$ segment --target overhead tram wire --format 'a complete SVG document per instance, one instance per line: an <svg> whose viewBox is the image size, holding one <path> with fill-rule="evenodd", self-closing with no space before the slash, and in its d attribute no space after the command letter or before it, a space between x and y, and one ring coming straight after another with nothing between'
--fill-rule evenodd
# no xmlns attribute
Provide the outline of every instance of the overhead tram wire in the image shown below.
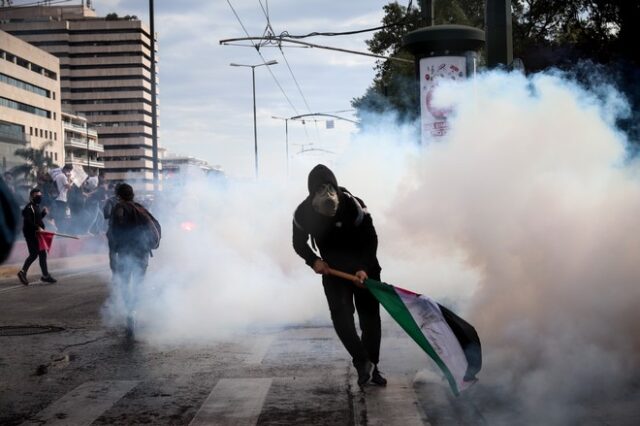
<svg viewBox="0 0 640 426"><path fill-rule="evenodd" d="M281 37L270 36L268 37L256 37L236 38L220 40L219 43L225 45L235 42L242 41L248 41L252 43L252 46L242 45L245 47L256 47L252 40L263 40L276 46L282 43L289 43L298 44L309 47L337 51L382 59L392 60L398 62L410 63L413 64L413 60L410 60L402 58L379 55L366 52L361 52L352 50L320 45L291 39L286 39Z"/></svg>
<svg viewBox="0 0 640 426"><path fill-rule="evenodd" d="M285 31L281 33L279 37L284 38L299 39L317 36L334 36L351 35L380 30L393 27L404 24L407 18L406 15L404 18L393 23L381 26L359 30L348 31L344 32L313 32L303 35L292 35ZM406 13L408 14L412 6L412 0L410 0L407 6Z"/></svg>
<svg viewBox="0 0 640 426"><path fill-rule="evenodd" d="M284 61L294 82L303 101L309 113L311 113L311 109L307 100L300 86L281 46L278 46ZM263 33L263 36L273 36L275 32L271 24L268 9L268 0L265 0L266 9L261 0L258 1L267 21L267 24ZM317 124L315 124L316 130L316 135L319 140L319 134ZM308 138L309 136L307 132L306 127L303 127L305 134ZM299 115L297 111L295 115Z"/></svg>
<svg viewBox="0 0 640 426"><path fill-rule="evenodd" d="M271 71L270 67L266 67L269 72L287 101L296 114L298 114L297 108L293 104L272 71ZM243 30L249 39L251 38L243 23L232 4L230 0L226 0L236 18L241 26ZM252 42L253 46L264 63L266 64L266 60L263 56L260 51L260 45Z"/></svg>

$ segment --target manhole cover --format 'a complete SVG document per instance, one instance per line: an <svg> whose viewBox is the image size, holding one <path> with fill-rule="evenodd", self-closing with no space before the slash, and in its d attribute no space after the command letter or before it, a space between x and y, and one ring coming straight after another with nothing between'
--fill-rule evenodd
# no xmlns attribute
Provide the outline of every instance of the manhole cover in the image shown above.
<svg viewBox="0 0 640 426"><path fill-rule="evenodd" d="M20 336L40 334L58 332L65 330L61 327L49 326L0 326L0 336Z"/></svg>

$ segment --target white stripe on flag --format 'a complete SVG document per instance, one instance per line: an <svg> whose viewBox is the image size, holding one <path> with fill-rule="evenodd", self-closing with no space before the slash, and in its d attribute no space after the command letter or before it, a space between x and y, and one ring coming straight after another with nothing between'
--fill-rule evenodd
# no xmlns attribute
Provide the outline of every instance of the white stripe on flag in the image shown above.
<svg viewBox="0 0 640 426"><path fill-rule="evenodd" d="M192 426L203 425L218 426L252 426L256 424L263 405L272 382L272 378L239 378L237 379L220 379L189 425Z"/></svg>
<svg viewBox="0 0 640 426"><path fill-rule="evenodd" d="M434 350L445 364L451 373L457 385L459 392L470 386L474 382L466 382L463 380L468 366L467 360L458 340L445 320L439 307L435 301L424 295L408 294L397 288L394 289L405 305L423 334Z"/></svg>
<svg viewBox="0 0 640 426"><path fill-rule="evenodd" d="M89 425L138 384L138 381L104 381L100 382L87 382L77 387L49 406L28 421L22 425L72 425L76 426Z"/></svg>

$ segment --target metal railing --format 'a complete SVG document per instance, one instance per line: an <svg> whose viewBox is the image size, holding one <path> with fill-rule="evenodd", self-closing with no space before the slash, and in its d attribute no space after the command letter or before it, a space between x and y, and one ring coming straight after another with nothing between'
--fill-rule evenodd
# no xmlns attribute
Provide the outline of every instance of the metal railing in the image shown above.
<svg viewBox="0 0 640 426"><path fill-rule="evenodd" d="M64 142L65 146L71 146L73 147L87 149L87 143L86 139L82 139L66 137ZM104 152L104 146L100 144L93 142L89 142L88 146L90 151Z"/></svg>

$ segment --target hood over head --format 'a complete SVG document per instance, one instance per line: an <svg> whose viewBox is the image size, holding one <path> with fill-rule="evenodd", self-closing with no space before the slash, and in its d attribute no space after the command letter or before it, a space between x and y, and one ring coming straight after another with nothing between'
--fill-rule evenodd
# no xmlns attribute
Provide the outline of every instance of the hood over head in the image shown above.
<svg viewBox="0 0 640 426"><path fill-rule="evenodd" d="M332 171L326 166L322 164L319 164L310 171L308 178L308 187L309 195L313 196L320 187L325 184L330 184L337 190L339 189L336 178Z"/></svg>

